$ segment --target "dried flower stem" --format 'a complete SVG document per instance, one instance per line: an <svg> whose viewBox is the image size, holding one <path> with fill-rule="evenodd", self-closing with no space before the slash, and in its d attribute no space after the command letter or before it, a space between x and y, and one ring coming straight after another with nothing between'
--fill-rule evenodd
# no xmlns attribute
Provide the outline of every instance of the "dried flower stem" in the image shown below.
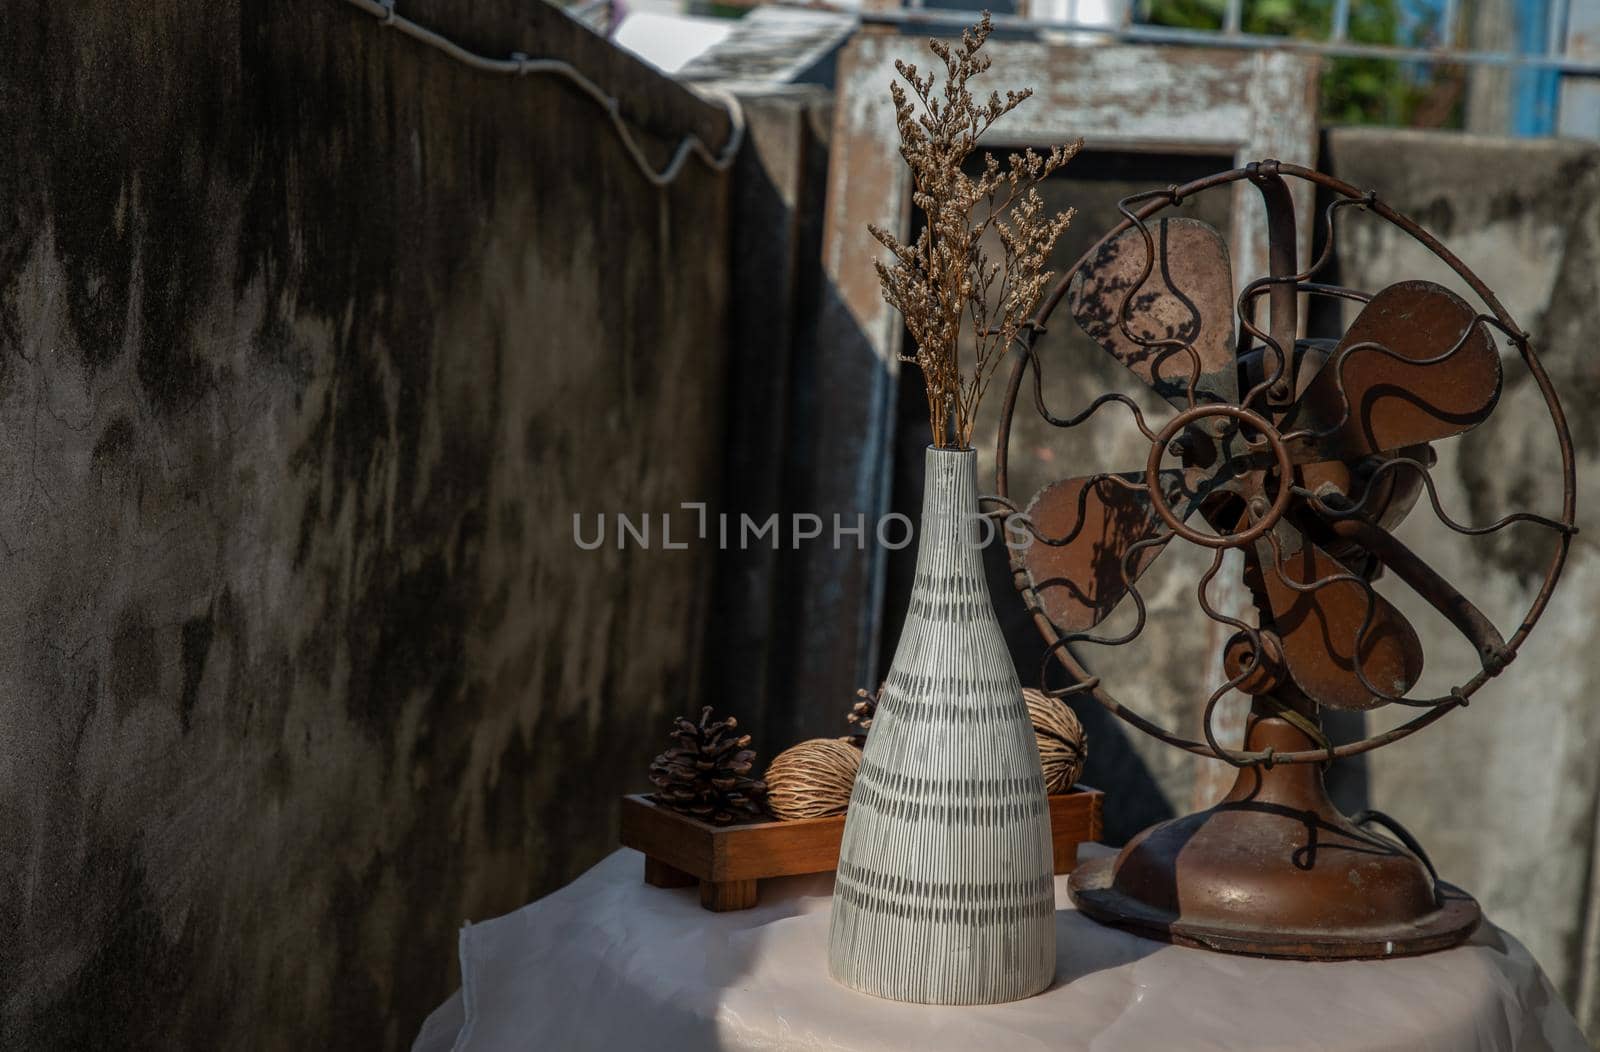
<svg viewBox="0 0 1600 1052"><path fill-rule="evenodd" d="M1007 169L990 153L979 176L968 176L963 166L988 128L1032 95L1032 88L991 94L980 103L971 92L968 82L990 68L990 59L980 51L993 29L988 11L977 25L963 32L960 45L932 38L928 47L944 64L943 86L937 89L935 73L921 74L915 65L896 61L896 69L905 84L891 83L901 154L912 174L913 203L927 219L915 243L908 245L877 225L868 226L873 237L892 253L892 259L875 261L886 301L902 313L915 344L915 354L899 358L920 367L925 383L934 446L942 448L969 448L978 405L995 370L1037 304L1053 274L1044 268L1058 238L1071 222L1072 210L1048 216L1036 185L1067 163L1081 149L1081 140L1037 156L1031 149L1009 155ZM968 323L973 341L972 371L964 372L960 358L961 334ZM1000 244L1000 258L992 260L982 241L991 228Z"/></svg>

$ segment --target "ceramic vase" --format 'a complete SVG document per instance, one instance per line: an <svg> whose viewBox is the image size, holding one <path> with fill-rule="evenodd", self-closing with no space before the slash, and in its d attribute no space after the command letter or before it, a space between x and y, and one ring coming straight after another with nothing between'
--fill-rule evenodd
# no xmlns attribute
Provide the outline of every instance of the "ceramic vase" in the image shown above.
<svg viewBox="0 0 1600 1052"><path fill-rule="evenodd" d="M854 989L894 1000L932 1004L982 1004L1022 999L1048 987L1055 970L1053 862L1047 800L1034 733L984 577L977 506L975 450L928 449L915 581L907 618L871 727L847 814L830 920L829 963L833 978Z"/></svg>

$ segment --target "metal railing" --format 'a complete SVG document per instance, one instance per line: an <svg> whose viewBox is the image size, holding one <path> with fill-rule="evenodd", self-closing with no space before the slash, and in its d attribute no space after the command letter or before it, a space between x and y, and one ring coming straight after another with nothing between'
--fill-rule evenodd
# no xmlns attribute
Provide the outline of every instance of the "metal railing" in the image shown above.
<svg viewBox="0 0 1600 1052"><path fill-rule="evenodd" d="M1600 76L1600 57L1565 54L1570 0L1550 0L1542 51L1519 52L1455 46L1456 28L1461 16L1460 0L1443 0L1438 46L1422 47L1396 43L1368 43L1350 39L1351 0L1335 0L1329 33L1324 39L1244 32L1244 0L1227 0L1220 29L1199 29L1141 23L1134 19L1134 1L1124 3L1117 23L997 14L992 17L997 28L1016 31L1050 30L1092 35L1116 41L1299 51L1337 57L1365 57L1440 65L1458 64L1548 70L1571 76ZM977 2L971 10L938 9L922 6L922 0L907 0L907 6L887 6L866 0L858 14L868 24L957 29L972 24L978 18ZM1600 0L1578 0L1588 4Z"/></svg>

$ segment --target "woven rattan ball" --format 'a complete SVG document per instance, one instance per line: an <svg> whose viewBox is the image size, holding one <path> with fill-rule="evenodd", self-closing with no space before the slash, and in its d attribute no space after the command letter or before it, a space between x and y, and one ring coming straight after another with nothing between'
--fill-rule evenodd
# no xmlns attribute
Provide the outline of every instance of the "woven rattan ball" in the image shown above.
<svg viewBox="0 0 1600 1052"><path fill-rule="evenodd" d="M1035 731L1047 792L1053 794L1063 792L1076 783L1082 773L1086 756L1086 736L1078 717L1065 703L1031 687L1022 691Z"/></svg>
<svg viewBox="0 0 1600 1052"><path fill-rule="evenodd" d="M784 820L819 817L841 814L846 811L852 789L861 761L861 750L845 739L825 738L803 741L779 754L767 769L768 805L774 816Z"/></svg>

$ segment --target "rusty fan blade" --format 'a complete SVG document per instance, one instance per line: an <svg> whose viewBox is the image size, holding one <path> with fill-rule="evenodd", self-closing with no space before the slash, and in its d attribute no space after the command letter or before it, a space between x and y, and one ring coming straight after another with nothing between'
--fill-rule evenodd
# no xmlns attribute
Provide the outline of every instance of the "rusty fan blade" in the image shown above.
<svg viewBox="0 0 1600 1052"><path fill-rule="evenodd" d="M1063 633L1088 630L1108 616L1127 593L1129 581L1136 581L1166 546L1160 543L1141 549L1128 563L1128 581L1123 580L1122 558L1134 544L1157 536L1164 528L1143 487L1143 472L1104 474L1060 480L1039 491L1024 513L1039 533L1020 557L1031 589L1050 621ZM1185 518L1197 503L1180 469L1162 470L1160 479L1167 502L1177 515Z"/></svg>
<svg viewBox="0 0 1600 1052"><path fill-rule="evenodd" d="M1271 531L1281 551L1281 564L1271 542L1265 536L1255 544L1255 571L1259 573L1291 677L1304 693L1322 706L1363 711L1385 703L1364 685L1356 670L1356 647L1361 639L1360 668L1372 686L1391 696L1403 696L1421 675L1423 650L1414 629L1398 610L1368 585L1345 578L1305 592L1294 587L1349 574L1349 570L1302 534L1284 518ZM1376 604L1364 640L1361 634L1369 603Z"/></svg>
<svg viewBox="0 0 1600 1052"><path fill-rule="evenodd" d="M1309 429L1316 437L1296 443L1295 460L1346 459L1462 434L1486 418L1497 403L1502 383L1501 363L1495 342L1470 305L1450 290L1428 281L1405 281L1380 290L1361 311L1326 366L1312 378L1285 423L1285 429ZM1386 347L1392 354L1356 345L1371 343Z"/></svg>
<svg viewBox="0 0 1600 1052"><path fill-rule="evenodd" d="M1142 233L1135 227L1108 241L1074 276L1068 291L1069 306L1080 327L1157 393L1181 410L1189 408L1188 384L1195 371L1195 359L1181 346L1148 343L1159 341L1185 341L1199 357L1199 374L1195 379L1195 404L1236 403L1239 397L1231 268L1226 244L1216 230L1201 221L1169 217L1146 225L1154 241L1155 255L1148 276L1127 301L1127 327L1138 339L1131 339L1119 323L1118 312L1151 258Z"/></svg>

